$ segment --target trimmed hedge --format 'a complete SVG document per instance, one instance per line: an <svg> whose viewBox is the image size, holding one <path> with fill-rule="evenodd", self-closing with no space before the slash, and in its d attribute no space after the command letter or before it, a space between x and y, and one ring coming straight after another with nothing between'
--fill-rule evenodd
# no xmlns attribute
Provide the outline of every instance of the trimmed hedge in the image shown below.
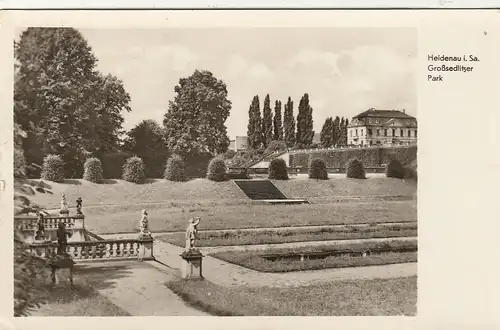
<svg viewBox="0 0 500 330"><path fill-rule="evenodd" d="M50 154L45 157L43 161L42 169L41 178L45 180L55 182L60 182L58 183L64 182L64 163L62 159L59 155L54 155Z"/></svg>
<svg viewBox="0 0 500 330"><path fill-rule="evenodd" d="M365 169L363 163L359 160L355 158L356 159L351 159L348 163L346 171L346 174L348 178L364 179L366 178L366 174Z"/></svg>
<svg viewBox="0 0 500 330"><path fill-rule="evenodd" d="M405 170L401 163L398 160L394 159L389 162L389 163L386 167L386 176L392 178L394 178L403 179L405 175Z"/></svg>
<svg viewBox="0 0 500 330"><path fill-rule="evenodd" d="M166 165L164 176L165 179L171 181L187 181L186 172L186 166L184 161L179 155L174 155L168 159Z"/></svg>
<svg viewBox="0 0 500 330"><path fill-rule="evenodd" d="M212 181L219 182L227 180L227 168L225 162L222 158L218 157L214 157L210 162L208 166L207 174L207 178Z"/></svg>
<svg viewBox="0 0 500 330"><path fill-rule="evenodd" d="M84 172L83 179L94 183L101 183L103 179L103 170L101 162L98 158L92 157L94 158L88 158L85 163L84 166Z"/></svg>
<svg viewBox="0 0 500 330"><path fill-rule="evenodd" d="M287 170L287 166L285 160L281 158L277 158L272 160L269 164L269 170L268 177L269 179L282 180L287 180L289 179Z"/></svg>
<svg viewBox="0 0 500 330"><path fill-rule="evenodd" d="M313 159L310 164L309 169L309 178L312 179L328 180L328 175L325 162L321 159Z"/></svg>
<svg viewBox="0 0 500 330"><path fill-rule="evenodd" d="M327 168L345 168L349 160L353 158L356 158L363 162L364 166L369 167L381 167L390 162L390 160L397 159L405 166L413 161L417 159L417 146L399 146L397 147L383 147L361 148L326 150L322 150L307 152L303 152L290 154L290 167L307 167L312 159L319 158L324 160Z"/></svg>
<svg viewBox="0 0 500 330"><path fill-rule="evenodd" d="M127 159L126 163L123 166L123 177L122 175L123 180L134 183L141 184L146 182L146 178L144 168L144 163L142 159L138 157L134 156Z"/></svg>

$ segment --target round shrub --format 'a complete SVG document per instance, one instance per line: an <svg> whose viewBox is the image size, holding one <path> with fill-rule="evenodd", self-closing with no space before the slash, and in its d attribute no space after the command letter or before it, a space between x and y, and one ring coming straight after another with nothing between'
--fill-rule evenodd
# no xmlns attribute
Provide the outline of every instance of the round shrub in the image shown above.
<svg viewBox="0 0 500 330"><path fill-rule="evenodd" d="M126 163L123 166L123 174L122 176L123 180L134 183L141 184L145 182L146 178L144 170L144 163L142 159L138 157L134 156L127 159Z"/></svg>
<svg viewBox="0 0 500 330"><path fill-rule="evenodd" d="M57 182L64 182L64 163L62 159L59 155L54 155L50 154L44 158L42 167L41 178L48 181Z"/></svg>
<svg viewBox="0 0 500 330"><path fill-rule="evenodd" d="M347 165L346 174L348 178L350 178L365 179L366 177L365 169L363 164L360 160L356 159L351 159L348 163Z"/></svg>
<svg viewBox="0 0 500 330"><path fill-rule="evenodd" d="M328 175L325 162L321 159L313 159L310 164L309 169L309 178L312 179L317 179L324 180L328 179Z"/></svg>
<svg viewBox="0 0 500 330"><path fill-rule="evenodd" d="M101 183L103 179L103 170L101 162L98 158L89 158L85 161L84 168L84 172L83 179L94 183Z"/></svg>
<svg viewBox="0 0 500 330"><path fill-rule="evenodd" d="M185 181L186 179L186 166L184 161L181 157L177 155L174 155L168 159L166 165L164 176L165 179L171 181Z"/></svg>
<svg viewBox="0 0 500 330"><path fill-rule="evenodd" d="M289 179L285 160L280 158L276 158L271 161L269 165L269 172L268 177L269 179L282 180L287 180Z"/></svg>
<svg viewBox="0 0 500 330"><path fill-rule="evenodd" d="M392 178L394 178L403 179L405 175L405 170L401 163L397 160L394 159L389 162L386 167L386 176Z"/></svg>
<svg viewBox="0 0 500 330"><path fill-rule="evenodd" d="M218 182L225 181L227 178L227 168L225 162L222 158L218 157L214 157L210 162L208 166L207 174L207 178L212 181Z"/></svg>

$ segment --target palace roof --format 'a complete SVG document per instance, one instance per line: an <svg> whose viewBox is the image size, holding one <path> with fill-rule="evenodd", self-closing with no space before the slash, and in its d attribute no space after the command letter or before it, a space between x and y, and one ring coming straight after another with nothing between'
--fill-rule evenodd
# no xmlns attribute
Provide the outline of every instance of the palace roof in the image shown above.
<svg viewBox="0 0 500 330"><path fill-rule="evenodd" d="M416 118L407 114L403 111L397 110L381 110L372 108L368 110L361 113L356 116L353 117L353 119L356 118L370 117L375 118L375 117L380 118L393 118L410 119L414 119Z"/></svg>

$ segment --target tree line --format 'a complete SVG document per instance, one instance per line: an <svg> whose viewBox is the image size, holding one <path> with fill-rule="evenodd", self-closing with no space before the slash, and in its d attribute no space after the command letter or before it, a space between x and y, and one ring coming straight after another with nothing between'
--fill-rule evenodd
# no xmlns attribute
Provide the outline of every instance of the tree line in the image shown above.
<svg viewBox="0 0 500 330"><path fill-rule="evenodd" d="M102 160L105 175L119 177L121 166L129 156L137 156L143 159L150 177L162 176L166 158L174 154L183 158L194 170L205 172L209 159L228 150L229 142L225 124L231 109L231 102L227 99L227 86L210 72L197 70L189 77L181 78L174 88L175 98L167 104L162 125L154 120L144 120L128 131L123 129L124 113L132 111L130 104L131 98L120 79L112 75L100 72L97 68L98 60L82 34L74 28L29 28L23 31L15 45L14 123L25 133L19 143L18 158L26 163L34 165L39 170L44 158L48 155L58 155L64 160L64 174L66 178L80 178L83 173L83 164L87 158L96 157ZM32 177L40 174L30 166L27 174Z"/></svg>
<svg viewBox="0 0 500 330"><path fill-rule="evenodd" d="M265 95L262 112L261 113L260 106L259 96L255 94L249 107L249 119L247 129L247 135L248 145L250 149L264 149L269 148L273 141L282 141L287 148L296 148L294 149L315 147L314 140L315 131L313 129L313 109L309 103L309 94L305 93L302 97L299 103L297 116L294 118L294 103L290 96L284 106L284 112L282 117L282 102L278 100L275 101L274 110L274 116L271 107L270 94ZM344 146L347 145L347 133L348 119L340 118L338 116L334 118L330 117L326 119L320 134L320 143L322 147Z"/></svg>

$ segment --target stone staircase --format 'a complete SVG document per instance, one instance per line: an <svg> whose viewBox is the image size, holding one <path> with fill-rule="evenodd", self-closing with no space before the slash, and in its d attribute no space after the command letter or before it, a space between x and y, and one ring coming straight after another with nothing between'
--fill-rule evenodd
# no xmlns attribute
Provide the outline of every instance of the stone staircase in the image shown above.
<svg viewBox="0 0 500 330"><path fill-rule="evenodd" d="M244 192L246 196L255 201L264 201L268 203L275 204L296 204L309 203L305 200L301 199L290 199L282 192L269 180L233 180L234 183Z"/></svg>

